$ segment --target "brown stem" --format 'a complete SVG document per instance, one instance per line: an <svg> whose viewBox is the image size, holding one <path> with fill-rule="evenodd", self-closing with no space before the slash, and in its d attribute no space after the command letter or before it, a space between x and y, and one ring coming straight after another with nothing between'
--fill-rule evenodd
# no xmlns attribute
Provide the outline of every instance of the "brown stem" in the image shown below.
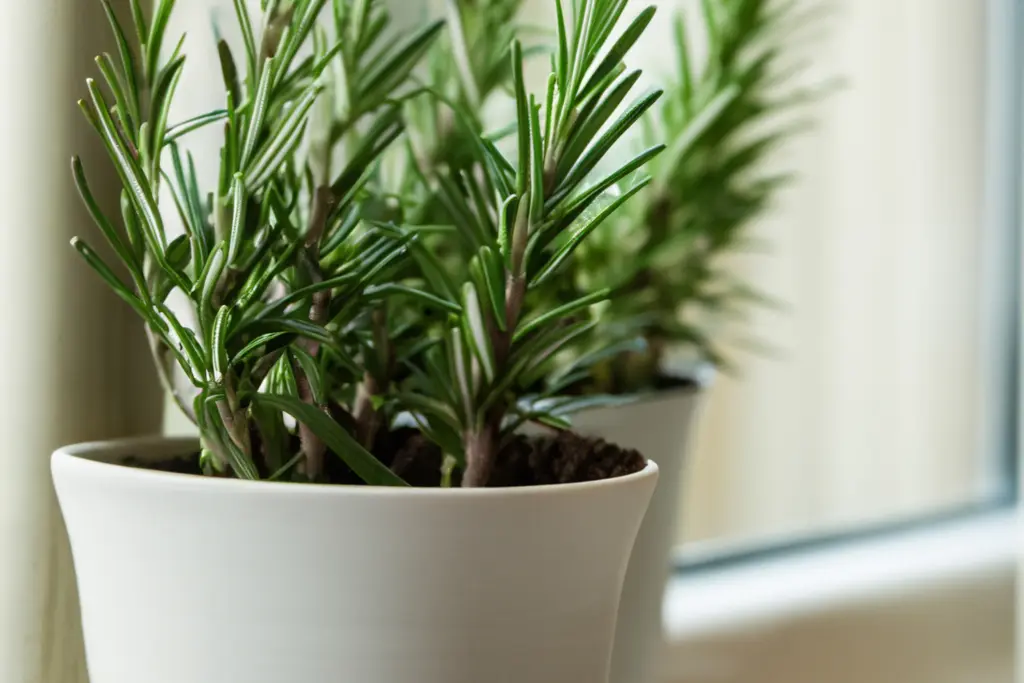
<svg viewBox="0 0 1024 683"><path fill-rule="evenodd" d="M319 480L323 474L326 445L304 422L298 422L298 428L300 443L304 458L300 468L311 481ZM309 382L303 370L297 363L292 363L300 399L307 404L315 405L315 399Z"/></svg>
<svg viewBox="0 0 1024 683"><path fill-rule="evenodd" d="M226 399L217 401L216 405L222 421L231 439L244 453L248 454L249 446L248 439L243 437L240 422L236 419L237 415L229 404L229 400Z"/></svg>
<svg viewBox="0 0 1024 683"><path fill-rule="evenodd" d="M318 480L323 472L324 456L326 452L326 445L308 426L300 422L298 426L301 447L305 455L303 470L311 480ZM330 290L314 293L309 315L309 320L321 326L325 323L328 315L330 300ZM297 363L292 363L300 399L311 406L316 404L312 389L303 369ZM319 350L320 342L302 337L298 342L310 355L315 357Z"/></svg>
<svg viewBox="0 0 1024 683"><path fill-rule="evenodd" d="M356 424L356 438L366 449L371 449L380 426L380 415L373 405L373 397L381 392L376 379L371 373L365 372L362 382L358 386L353 412L353 418Z"/></svg>
<svg viewBox="0 0 1024 683"><path fill-rule="evenodd" d="M662 369L667 345L665 340L661 335L653 334L649 334L647 338L647 347L650 366L652 374L656 374Z"/></svg>
<svg viewBox="0 0 1024 683"><path fill-rule="evenodd" d="M495 357L496 365L500 368L506 361L511 348L514 331L518 323L526 292L526 278L521 275L508 275L506 283L505 331L501 331L496 325L491 327L491 335L492 345L495 351Z"/></svg>
<svg viewBox="0 0 1024 683"><path fill-rule="evenodd" d="M275 12L268 19L263 31L263 38L260 46L259 57L257 61L258 68L262 68L266 59L276 55L280 45L284 30L291 21L294 10L294 5L290 3L282 7L278 6Z"/></svg>
<svg viewBox="0 0 1024 683"><path fill-rule="evenodd" d="M371 449L381 424L381 418L374 406L373 398L381 394L388 386L393 369L393 353L387 334L387 310L382 306L377 306L372 313L372 328L374 347L382 376L378 377L367 371L358 387L353 413L356 424L356 433L358 441L367 449Z"/></svg>
<svg viewBox="0 0 1024 683"><path fill-rule="evenodd" d="M305 241L305 247L310 251L310 255L314 261L319 259L319 244L324 232L331 208L332 200L331 188L327 186L320 186L315 190L310 211L309 226Z"/></svg>
<svg viewBox="0 0 1024 683"><path fill-rule="evenodd" d="M323 233L330 208L331 195L329 187L321 186L314 192L310 214L310 224L307 233L305 245L315 277L320 277L317 265L319 254L319 241ZM312 480L318 480L323 474L326 445L308 426L300 422L298 426L301 447L304 454L303 472ZM323 327L328 320L331 297L331 290L324 290L313 294L308 320ZM303 370L297 363L292 363L301 401L311 405L317 405L310 384ZM320 345L317 341L307 338L301 338L298 343L314 358L318 354Z"/></svg>
<svg viewBox="0 0 1024 683"><path fill-rule="evenodd" d="M231 376L227 374L224 379L225 398L217 401L216 405L221 419L232 441L242 452L247 458L252 459L251 435L249 429L249 422L244 409L240 406Z"/></svg>
<svg viewBox="0 0 1024 683"><path fill-rule="evenodd" d="M488 419L481 428L463 435L466 451L466 464L461 483L462 487L482 487L487 485L493 471L498 449L498 435L497 422Z"/></svg>
<svg viewBox="0 0 1024 683"><path fill-rule="evenodd" d="M461 485L465 487L477 487L486 486L493 471L500 447L499 441L502 422L508 410L508 406L499 403L485 415L481 426L475 430L467 431L463 436L466 453L466 465ZM501 368L506 363L526 292L526 279L520 275L509 275L506 284L506 324L504 332L493 325L490 330L497 368Z"/></svg>

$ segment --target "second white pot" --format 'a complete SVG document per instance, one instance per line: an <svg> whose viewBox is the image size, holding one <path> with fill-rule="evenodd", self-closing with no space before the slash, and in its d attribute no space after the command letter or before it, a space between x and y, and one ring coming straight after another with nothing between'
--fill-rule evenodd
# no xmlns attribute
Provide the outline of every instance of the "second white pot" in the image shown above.
<svg viewBox="0 0 1024 683"><path fill-rule="evenodd" d="M408 489L281 484L168 474L111 464L133 454L149 461L181 454L197 447L193 441L156 439L81 445L58 450L51 461L55 485L70 537L80 595L91 683L511 683L605 683L619 598L631 547L659 474L653 462L639 473L599 482L504 489Z"/></svg>
<svg viewBox="0 0 1024 683"><path fill-rule="evenodd" d="M610 678L611 683L650 683L655 680L662 641L662 603L667 580L671 570L671 555L675 542L682 492L684 466L692 435L695 413L702 393L698 388L667 391L625 405L585 411L573 418L574 427L581 432L598 436L621 446L635 449L659 463L661 471L660 481L636 539L622 591Z"/></svg>

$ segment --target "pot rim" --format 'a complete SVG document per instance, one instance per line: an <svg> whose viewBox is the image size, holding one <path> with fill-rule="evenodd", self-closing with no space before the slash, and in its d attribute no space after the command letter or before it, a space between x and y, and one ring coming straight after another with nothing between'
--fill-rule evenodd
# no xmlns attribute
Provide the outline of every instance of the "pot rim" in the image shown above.
<svg viewBox="0 0 1024 683"><path fill-rule="evenodd" d="M60 447L51 455L51 472L56 478L58 471L78 477L113 479L140 489L157 485L189 490L221 491L226 494L265 492L273 495L338 496L453 499L457 498L472 499L567 494L578 494L625 485L658 476L658 464L648 458L642 470L626 475L594 481L512 487L476 488L399 487L285 482L261 480L256 481L166 472L124 465L97 459L98 455L114 458L157 450L170 456L184 449L198 448L198 439L194 437L158 436L144 436L101 441L84 442Z"/></svg>

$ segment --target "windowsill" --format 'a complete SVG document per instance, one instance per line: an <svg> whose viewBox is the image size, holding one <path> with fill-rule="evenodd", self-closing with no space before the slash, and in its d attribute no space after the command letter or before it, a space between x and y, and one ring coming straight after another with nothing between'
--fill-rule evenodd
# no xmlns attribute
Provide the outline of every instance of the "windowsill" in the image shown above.
<svg viewBox="0 0 1024 683"><path fill-rule="evenodd" d="M666 597L665 626L669 644L665 660L667 683L737 682L881 683L910 681L996 683L1013 680L1014 585L1019 541L1015 511L998 511L929 528L684 575L672 580Z"/></svg>

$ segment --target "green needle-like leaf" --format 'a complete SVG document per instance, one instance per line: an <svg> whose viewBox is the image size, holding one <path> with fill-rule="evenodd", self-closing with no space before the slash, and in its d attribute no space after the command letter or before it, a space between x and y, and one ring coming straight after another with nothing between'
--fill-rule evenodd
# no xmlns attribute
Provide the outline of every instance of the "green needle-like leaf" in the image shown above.
<svg viewBox="0 0 1024 683"><path fill-rule="evenodd" d="M660 90L655 90L640 99L630 107L594 142L588 147L587 151L560 184L551 201L556 202L570 192L592 171L620 137L636 123L640 118L664 93Z"/></svg>
<svg viewBox="0 0 1024 683"><path fill-rule="evenodd" d="M118 296L131 306L143 319L147 319L151 316L142 303L130 290L126 284L118 278L110 268L83 239L76 237L71 240L71 244L82 257L102 278Z"/></svg>
<svg viewBox="0 0 1024 683"><path fill-rule="evenodd" d="M487 331L484 312L482 308L479 296L473 283L467 281L463 286L463 327L466 338L470 344L487 380L492 382L496 373L494 353Z"/></svg>
<svg viewBox="0 0 1024 683"><path fill-rule="evenodd" d="M526 94L522 58L522 50L518 41L513 41L511 53L512 57L513 79L517 115L518 135L518 149L519 159L516 183L516 194L522 196L527 190L529 181L528 172L530 165L531 144L530 129L530 105Z"/></svg>
<svg viewBox="0 0 1024 683"><path fill-rule="evenodd" d="M369 300L387 300L394 296L403 296L415 299L429 306L445 312L457 314L462 310L458 304L422 290L399 284L385 284L367 287L364 293Z"/></svg>
<svg viewBox="0 0 1024 683"><path fill-rule="evenodd" d="M227 338L227 333L231 320L230 308L226 306L221 306L215 317L210 338L210 353L215 382L222 383L228 367L228 357L226 348Z"/></svg>
<svg viewBox="0 0 1024 683"><path fill-rule="evenodd" d="M221 71L222 78L229 97L231 101L237 103L241 102L242 98L241 88L239 82L237 66L235 62L228 43L224 40L220 40L217 45L218 55Z"/></svg>
<svg viewBox="0 0 1024 683"><path fill-rule="evenodd" d="M283 331L277 331L264 334L257 336L236 353L231 362L232 366L239 365L255 354L255 352L264 347L268 344L291 333Z"/></svg>
<svg viewBox="0 0 1024 683"><path fill-rule="evenodd" d="M253 26L246 7L246 0L234 0L234 8L245 46L247 63L250 73L256 73L256 67L257 51L254 33Z"/></svg>
<svg viewBox="0 0 1024 683"><path fill-rule="evenodd" d="M595 216L588 221L571 236L567 243L560 248L536 276L534 284L538 286L546 282L550 277L556 273L566 260L593 231L619 210L620 206L649 184L650 180L648 177L619 196Z"/></svg>
<svg viewBox="0 0 1024 683"><path fill-rule="evenodd" d="M298 144L307 123L306 116L322 88L317 85L309 87L284 121L272 132L268 141L250 167L245 170L245 184L253 192L261 189L273 171L277 169Z"/></svg>
<svg viewBox="0 0 1024 683"><path fill-rule="evenodd" d="M543 151L543 142L538 109L531 95L529 111L529 126L530 148L529 152L530 176L530 221L531 225L539 224L543 218L544 208L545 181Z"/></svg>
<svg viewBox="0 0 1024 683"><path fill-rule="evenodd" d="M322 388L323 384L320 369L316 360L304 349L300 346L295 346L289 347L289 352L299 365L309 385L315 405L323 405L324 399Z"/></svg>
<svg viewBox="0 0 1024 683"><path fill-rule="evenodd" d="M82 199L95 223L116 253L128 269L140 293L145 293L145 281L142 274L142 268L129 248L124 243L98 205L88 185L80 159L76 156L72 158L72 169L75 182Z"/></svg>
<svg viewBox="0 0 1024 683"><path fill-rule="evenodd" d="M568 137L564 151L560 156L557 177L561 181L587 148L638 80L641 74L640 70L635 70L620 80L611 91L602 99L595 98L589 108L584 110L577 119Z"/></svg>
<svg viewBox="0 0 1024 683"><path fill-rule="evenodd" d="M226 243L220 242L211 254L204 270L196 280L196 285L200 294L200 302L206 307L213 308L213 294L226 262Z"/></svg>
<svg viewBox="0 0 1024 683"><path fill-rule="evenodd" d="M161 303L158 307L159 313L163 319L174 332L188 360L192 367L193 375L198 378L205 377L209 372L202 348L192 331L181 324L178 318L166 305Z"/></svg>
<svg viewBox="0 0 1024 683"><path fill-rule="evenodd" d="M179 57L162 71L155 86L153 101L153 109L155 116L151 133L153 137L150 147L153 152L153 170L150 174L150 179L158 177L158 172L160 161L160 154L166 139L167 124L171 103L176 89L181 78L184 64L184 57Z"/></svg>
<svg viewBox="0 0 1024 683"><path fill-rule="evenodd" d="M232 185L232 199L233 209L229 244L226 261L228 265L235 265L242 242L246 223L246 210L249 198L247 194L242 174L236 173Z"/></svg>
<svg viewBox="0 0 1024 683"><path fill-rule="evenodd" d="M163 44L163 39L166 28L175 4L175 0L158 0L150 28L148 37L145 42L146 52L146 74L148 79L154 79L157 73L160 54Z"/></svg>
<svg viewBox="0 0 1024 683"><path fill-rule="evenodd" d="M601 63L593 72L587 83L580 91L580 98L584 99L594 90L598 83L616 68L646 29L655 14L656 10L655 6L648 6L635 18L608 51Z"/></svg>
<svg viewBox="0 0 1024 683"><path fill-rule="evenodd" d="M252 103L249 124L242 150L240 162L240 166L243 170L247 168L252 155L256 147L257 141L264 125L268 101L270 94L271 75L273 70L273 58L268 58L265 63L256 93ZM245 2L243 0L236 0L236 4Z"/></svg>
<svg viewBox="0 0 1024 683"><path fill-rule="evenodd" d="M591 293L580 298L557 307L530 320L519 327L514 338L516 340L522 339L534 331L545 327L555 321L570 317L576 313L608 299L611 293L610 289L604 288Z"/></svg>
<svg viewBox="0 0 1024 683"><path fill-rule="evenodd" d="M187 134L211 124L225 120L228 114L226 110L216 110L205 114L198 115L181 122L168 127L164 135L163 141L164 145L168 145Z"/></svg>
<svg viewBox="0 0 1024 683"><path fill-rule="evenodd" d="M287 413L309 428L367 484L378 486L406 486L406 482L396 475L365 449L336 422L322 411L291 396L262 393L255 395L256 402Z"/></svg>
<svg viewBox="0 0 1024 683"><path fill-rule="evenodd" d="M368 71L359 83L359 101L364 103L364 110L375 108L389 96L397 85L402 84L436 38L443 26L443 22L437 21L427 26L408 38L389 59L384 60Z"/></svg>
<svg viewBox="0 0 1024 683"><path fill-rule="evenodd" d="M134 132L131 127L134 121L129 108L127 96L118 77L115 72L112 60L107 53L96 57L95 61L101 72L107 85L115 99L115 105L118 116L130 141Z"/></svg>
<svg viewBox="0 0 1024 683"><path fill-rule="evenodd" d="M163 227L156 204L144 175L118 134L115 126L109 115L107 103L93 80L88 78L87 83L94 106L91 110L85 104L81 105L87 116L96 126L102 137L135 206L143 220L144 233L150 247L158 258L162 258L166 246Z"/></svg>
<svg viewBox="0 0 1024 683"><path fill-rule="evenodd" d="M333 344L334 340L328 331L324 328L308 321L291 318L266 318L260 320L260 324L264 327L272 329L279 329L296 334L302 337L327 344Z"/></svg>
<svg viewBox="0 0 1024 683"><path fill-rule="evenodd" d="M131 122L137 125L140 121L139 110L139 98L135 59L124 32L108 0L100 0L116 41L124 75L124 80L123 84Z"/></svg>

